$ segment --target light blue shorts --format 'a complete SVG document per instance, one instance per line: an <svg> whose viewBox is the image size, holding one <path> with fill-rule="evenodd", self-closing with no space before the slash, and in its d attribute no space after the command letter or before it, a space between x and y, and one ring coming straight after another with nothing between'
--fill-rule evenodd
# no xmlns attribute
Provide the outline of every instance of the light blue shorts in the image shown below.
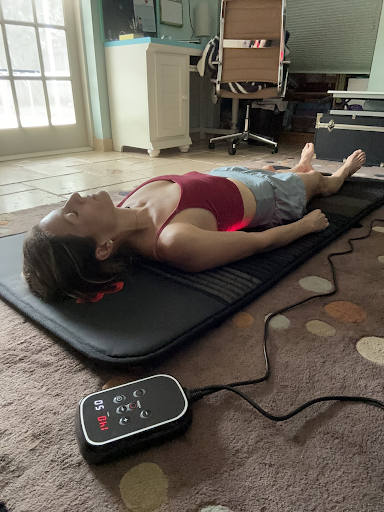
<svg viewBox="0 0 384 512"><path fill-rule="evenodd" d="M302 218L306 211L306 193L304 184L300 177L293 173L276 173L265 170L250 170L244 167L222 167L212 170L209 174L238 180L245 184L254 194L256 201L256 215L247 228L253 228L258 227L262 229L267 229L292 222Z"/></svg>

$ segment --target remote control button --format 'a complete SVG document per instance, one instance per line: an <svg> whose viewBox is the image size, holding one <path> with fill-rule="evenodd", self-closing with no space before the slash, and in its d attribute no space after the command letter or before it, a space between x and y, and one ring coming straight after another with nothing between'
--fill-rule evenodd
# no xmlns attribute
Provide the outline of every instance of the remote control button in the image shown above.
<svg viewBox="0 0 384 512"><path fill-rule="evenodd" d="M134 402L130 402L132 403L129 403L127 407L131 410L137 408L137 404Z"/></svg>
<svg viewBox="0 0 384 512"><path fill-rule="evenodd" d="M129 423L130 422L130 418L127 416L124 417L119 420L119 424L124 426L125 425Z"/></svg>
<svg viewBox="0 0 384 512"><path fill-rule="evenodd" d="M115 397L114 396L113 402L116 403L120 403L126 400L126 397L123 395L119 395Z"/></svg>
<svg viewBox="0 0 384 512"><path fill-rule="evenodd" d="M149 418L152 414L153 413L149 410L144 410L140 413L140 417L144 419Z"/></svg>
<svg viewBox="0 0 384 512"><path fill-rule="evenodd" d="M138 389L133 392L133 396L136 397L140 397L144 395L145 394L145 390L143 389Z"/></svg>
<svg viewBox="0 0 384 512"><path fill-rule="evenodd" d="M123 414L128 411L129 411L129 410L128 406L124 405L121 406L116 409L116 412L119 414Z"/></svg>

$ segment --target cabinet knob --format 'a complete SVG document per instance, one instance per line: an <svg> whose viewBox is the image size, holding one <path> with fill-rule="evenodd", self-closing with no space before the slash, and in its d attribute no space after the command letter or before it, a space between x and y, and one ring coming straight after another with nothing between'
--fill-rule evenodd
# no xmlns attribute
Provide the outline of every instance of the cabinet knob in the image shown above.
<svg viewBox="0 0 384 512"><path fill-rule="evenodd" d="M182 94L182 99L185 100L189 99L188 98L188 97L185 93L183 96Z"/></svg>

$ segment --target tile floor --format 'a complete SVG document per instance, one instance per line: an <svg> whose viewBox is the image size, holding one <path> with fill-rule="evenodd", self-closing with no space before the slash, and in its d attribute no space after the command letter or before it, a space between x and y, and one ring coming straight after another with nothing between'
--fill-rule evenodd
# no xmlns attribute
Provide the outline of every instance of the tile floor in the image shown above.
<svg viewBox="0 0 384 512"><path fill-rule="evenodd" d="M181 153L177 148L162 151L158 158L151 158L145 150L130 149L123 153L91 151L52 156L31 158L0 163L0 215L43 205L59 203L67 199L73 192L92 193L102 189L107 191L130 190L151 177L166 174L182 174L192 171L204 172L222 166L239 165L258 169L267 163L291 167L299 161L302 143L279 145L279 154L273 155L267 147L245 145L240 148L235 156L228 155L226 144L216 146L215 150L209 151L205 142L193 144L188 153ZM331 172L338 167L340 163L321 161L313 161L320 171Z"/></svg>

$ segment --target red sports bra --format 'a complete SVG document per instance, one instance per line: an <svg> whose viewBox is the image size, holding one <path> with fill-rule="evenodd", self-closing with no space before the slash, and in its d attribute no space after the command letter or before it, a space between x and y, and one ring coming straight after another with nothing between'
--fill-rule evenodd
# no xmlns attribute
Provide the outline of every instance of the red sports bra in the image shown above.
<svg viewBox="0 0 384 512"><path fill-rule="evenodd" d="M122 207L126 200L130 197L138 190L145 185L157 181L172 181L179 184L181 192L179 202L175 209L160 228L157 234L154 249L155 255L157 240L162 231L174 216L184 210L190 208L202 208L208 210L215 216L217 223L217 227L219 231L235 231L244 228L243 218L244 216L244 209L243 200L239 190L235 184L227 178L194 172L190 172L183 175L167 175L155 177L143 183L127 195L117 206Z"/></svg>

